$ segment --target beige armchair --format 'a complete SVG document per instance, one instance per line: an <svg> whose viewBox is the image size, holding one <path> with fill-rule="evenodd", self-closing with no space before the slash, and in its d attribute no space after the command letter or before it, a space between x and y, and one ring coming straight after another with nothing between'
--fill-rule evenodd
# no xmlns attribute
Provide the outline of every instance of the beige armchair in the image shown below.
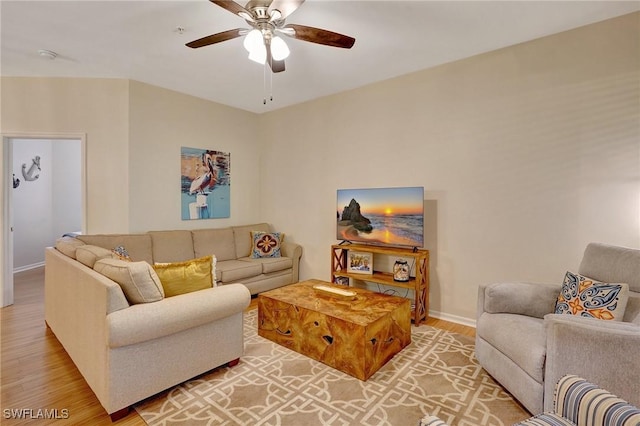
<svg viewBox="0 0 640 426"><path fill-rule="evenodd" d="M553 410L553 388L560 378L567 374L574 374L596 383L636 406L640 406L640 250L593 243L587 246L577 273L605 283L628 283L629 295L622 321L608 321L554 313L556 301L562 284L502 283L487 284L479 286L476 338L476 356L482 366L533 414Z"/></svg>

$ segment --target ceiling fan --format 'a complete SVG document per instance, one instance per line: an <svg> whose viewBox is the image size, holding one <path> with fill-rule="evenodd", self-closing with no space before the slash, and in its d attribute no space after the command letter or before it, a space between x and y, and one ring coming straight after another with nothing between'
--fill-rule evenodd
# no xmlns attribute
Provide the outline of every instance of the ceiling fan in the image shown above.
<svg viewBox="0 0 640 426"><path fill-rule="evenodd" d="M292 38L319 44L349 49L355 44L355 38L323 29L295 24L285 24L285 19L301 5L306 0L250 0L244 7L232 0L209 0L213 3L243 18L253 29L238 28L210 35L186 44L187 47L198 48L240 37L245 35L244 46L249 52L249 59L263 64L268 63L274 73L285 71L284 59L289 55L289 49L279 35L285 35Z"/></svg>

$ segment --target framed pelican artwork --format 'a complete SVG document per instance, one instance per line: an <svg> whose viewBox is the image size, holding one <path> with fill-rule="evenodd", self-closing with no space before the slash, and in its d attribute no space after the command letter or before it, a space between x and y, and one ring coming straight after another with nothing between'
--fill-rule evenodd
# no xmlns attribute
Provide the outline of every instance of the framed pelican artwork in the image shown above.
<svg viewBox="0 0 640 426"><path fill-rule="evenodd" d="M181 214L182 220L190 220L220 218L230 218L230 153L197 148L181 147Z"/></svg>

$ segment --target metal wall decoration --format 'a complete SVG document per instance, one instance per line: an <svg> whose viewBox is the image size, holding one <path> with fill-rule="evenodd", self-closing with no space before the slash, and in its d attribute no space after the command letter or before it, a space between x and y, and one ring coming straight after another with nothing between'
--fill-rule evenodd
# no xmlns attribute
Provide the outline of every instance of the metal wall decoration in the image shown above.
<svg viewBox="0 0 640 426"><path fill-rule="evenodd" d="M36 169L41 172L40 161L40 156L36 156L36 157L32 159L32 163L27 172L27 167L26 163L22 163L22 174L26 182L27 181L33 181L39 178L39 174L34 175Z"/></svg>
<svg viewBox="0 0 640 426"><path fill-rule="evenodd" d="M14 189L18 187L20 184L20 179L15 177L15 174L13 174L13 187Z"/></svg>

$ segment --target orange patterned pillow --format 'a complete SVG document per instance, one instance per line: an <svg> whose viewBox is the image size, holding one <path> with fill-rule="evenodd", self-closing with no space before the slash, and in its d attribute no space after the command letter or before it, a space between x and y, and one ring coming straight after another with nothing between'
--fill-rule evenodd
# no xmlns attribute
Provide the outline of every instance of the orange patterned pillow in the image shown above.
<svg viewBox="0 0 640 426"><path fill-rule="evenodd" d="M556 303L555 314L567 314L600 319L609 320L622 321L628 298L628 284L622 283L618 283L612 284L599 282L588 277L567 271L561 290Z"/></svg>

